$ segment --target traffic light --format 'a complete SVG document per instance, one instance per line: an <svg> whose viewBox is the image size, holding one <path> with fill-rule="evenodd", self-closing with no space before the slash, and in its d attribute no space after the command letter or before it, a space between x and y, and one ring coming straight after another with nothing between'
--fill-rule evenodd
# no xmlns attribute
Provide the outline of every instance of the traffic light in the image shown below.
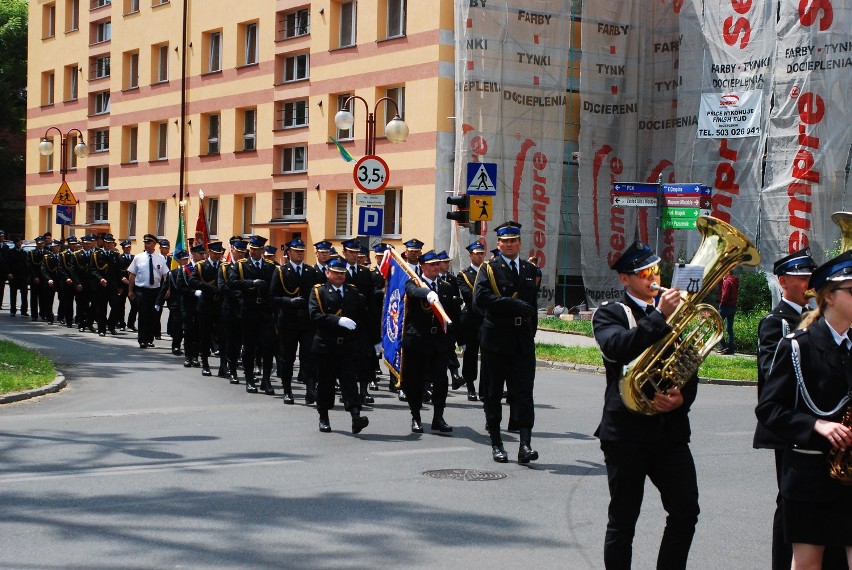
<svg viewBox="0 0 852 570"><path fill-rule="evenodd" d="M469 222L469 207L470 201L469 196L462 194L461 195L451 196L447 198L447 204L457 207L457 209L446 214L447 219L456 221L460 225L467 226Z"/></svg>

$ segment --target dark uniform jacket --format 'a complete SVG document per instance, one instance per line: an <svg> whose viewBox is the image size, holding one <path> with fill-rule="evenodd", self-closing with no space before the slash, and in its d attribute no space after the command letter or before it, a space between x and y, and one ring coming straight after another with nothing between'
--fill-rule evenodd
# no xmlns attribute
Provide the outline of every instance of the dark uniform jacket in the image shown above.
<svg viewBox="0 0 852 570"><path fill-rule="evenodd" d="M236 315L239 303L238 292L230 286L229 277L230 279L230 269L235 262L226 262L222 261L217 274L217 284L222 302L221 310L224 317L230 317Z"/></svg>
<svg viewBox="0 0 852 570"><path fill-rule="evenodd" d="M182 265L169 271L168 275L162 281L155 305L162 307L164 305L168 307L170 312L181 309L182 297L177 284L181 273L185 271Z"/></svg>
<svg viewBox="0 0 852 570"><path fill-rule="evenodd" d="M81 249L73 254L74 263L75 263L74 269L77 274L77 278L80 284L83 286L84 290L91 290L90 267L91 269L91 258L96 248L92 248L87 254L85 249Z"/></svg>
<svg viewBox="0 0 852 570"><path fill-rule="evenodd" d="M624 405L619 392L619 385L623 367L635 359L646 349L665 336L671 329L662 313L656 309L648 316L629 296L625 295L622 304L615 302L604 303L594 314L593 321L594 336L601 350L606 371L606 385L603 415L595 435L602 440L631 441L651 443L656 442L688 442L691 434L688 412L696 396L698 380L696 375L681 388L684 404L672 412L648 416L633 412ZM631 311L637 325L631 329L624 305Z"/></svg>
<svg viewBox="0 0 852 570"><path fill-rule="evenodd" d="M28 275L27 266L27 253L22 249L10 248L6 254L6 265L7 277L10 273L13 277L10 281L15 283L17 287L22 287L27 284Z"/></svg>
<svg viewBox="0 0 852 570"><path fill-rule="evenodd" d="M60 286L64 283L64 278L60 272L61 258L61 253L53 253L51 252L44 255L40 270L44 285L47 286L48 281L54 281L53 288L54 291L58 290Z"/></svg>
<svg viewBox="0 0 852 570"><path fill-rule="evenodd" d="M109 252L102 249L92 250L89 262L89 273L90 287L95 291L108 291L112 292L122 286L119 265L120 256L116 251ZM106 287L101 287L100 283L101 279L105 279L107 283Z"/></svg>
<svg viewBox="0 0 852 570"><path fill-rule="evenodd" d="M59 254L61 262L59 268L61 278L64 286L69 278L73 282L67 286L74 287L81 284L79 275L76 270L76 266L74 257L74 253L70 250L64 250Z"/></svg>
<svg viewBox="0 0 852 570"><path fill-rule="evenodd" d="M483 313L484 317L480 333L480 345L485 349L495 351L518 351L526 355L534 355L534 338L537 328L537 309L538 289L536 283L536 268L530 263L519 259L519 274L514 273L501 256L496 259L483 264L480 268L474 285L473 302L475 308Z"/></svg>
<svg viewBox="0 0 852 570"><path fill-rule="evenodd" d="M197 314L198 298L195 294L195 289L190 281L192 273L196 268L187 266L176 268L180 270L174 273L173 287L179 295L180 299L182 314L191 316Z"/></svg>
<svg viewBox="0 0 852 570"><path fill-rule="evenodd" d="M219 262L218 267L214 267L213 261L206 259L196 264L192 274L189 279L189 285L194 290L200 290L202 293L201 297L197 299L197 310L200 312L207 312L218 311L222 302L218 282L218 274L224 262Z"/></svg>
<svg viewBox="0 0 852 570"><path fill-rule="evenodd" d="M412 278L405 285L406 297L404 332L402 346L407 349L412 349L427 354L448 353L453 350L454 342L454 336L451 329L445 334L442 326L427 300L427 295L432 290L428 287L420 287ZM453 287L444 280L436 279L437 291L440 302L452 322L458 322L459 318L460 306Z"/></svg>
<svg viewBox="0 0 852 570"><path fill-rule="evenodd" d="M366 315L365 308L366 304L355 286L343 283L343 300L334 291L334 287L329 283L314 285L309 298L309 315L316 328L312 348L315 354L334 354L344 352L344 348L352 350L351 344L356 342L357 328L351 331L338 324L341 317L347 317L355 321L359 327L363 326Z"/></svg>
<svg viewBox="0 0 852 570"><path fill-rule="evenodd" d="M456 278L458 289L464 303L464 308L461 313L460 322L459 341L463 344L477 341L479 333L483 320L482 314L474 308L473 297L474 284L475 284L478 271L469 265L469 266L459 273Z"/></svg>
<svg viewBox="0 0 852 570"><path fill-rule="evenodd" d="M314 285L320 282L317 270L312 266L302 263L301 268L301 274L297 273L292 264L288 262L275 268L270 287L270 295L273 305L278 309L276 326L280 329L297 330L308 330L313 326L308 310L308 300Z"/></svg>
<svg viewBox="0 0 852 570"><path fill-rule="evenodd" d="M759 323L758 332L758 364L757 393L759 401L775 355L778 344L783 337L795 330L801 319L801 315L788 303L782 299ZM787 446L785 441L774 435L758 422L754 436L753 447L758 448L782 449Z"/></svg>
<svg viewBox="0 0 852 570"><path fill-rule="evenodd" d="M782 462L781 493L786 498L810 501L852 501L852 486L844 486L829 477L825 454L830 448L829 440L812 430L818 417L806 404L798 386L792 358L792 340L798 342L802 375L807 393L817 409L827 412L837 407L852 390L852 367L846 362L824 319L820 318L805 329L795 331L780 341L773 366L764 386L756 411L757 418L764 426L787 443ZM821 419L839 422L848 404L835 414ZM794 452L793 448L822 452L818 454Z"/></svg>
<svg viewBox="0 0 852 570"><path fill-rule="evenodd" d="M26 264L29 275L28 283L33 284L37 278L40 283L42 278L41 271L42 263L46 252L43 249L37 248L26 253Z"/></svg>
<svg viewBox="0 0 852 570"><path fill-rule="evenodd" d="M272 309L269 296L269 288L276 266L267 260L261 260L261 269L257 269L254 261L249 258L244 258L231 265L229 272L229 286L235 291L240 302L239 317L243 318L247 316L264 316L271 315ZM255 284L256 279L262 281L260 285Z"/></svg>
<svg viewBox="0 0 852 570"><path fill-rule="evenodd" d="M365 304L366 313L369 319L374 319L377 308L375 301L375 290L372 276L370 270L358 264L355 265L356 271L354 278L349 271L348 263L345 283L353 285L357 288L363 299ZM377 343L381 341L381 336L377 334L375 327L365 326L360 332L373 344Z"/></svg>

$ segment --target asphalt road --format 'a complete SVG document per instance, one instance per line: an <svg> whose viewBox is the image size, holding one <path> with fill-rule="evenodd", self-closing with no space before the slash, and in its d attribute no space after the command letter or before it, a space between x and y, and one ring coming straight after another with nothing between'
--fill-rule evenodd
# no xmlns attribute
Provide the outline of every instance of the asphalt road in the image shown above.
<svg viewBox="0 0 852 570"><path fill-rule="evenodd" d="M600 568L608 498L602 454L592 434L599 418L604 384L603 376L539 369L536 385L536 426L532 443L542 458L528 467L516 464L517 435L503 435L512 463L493 463L480 405L467 402L463 392L451 392L446 418L456 428L451 438L430 433L431 410L424 411L426 434L410 434L408 409L382 386L366 430L356 437L350 433L348 416L339 408L331 412L332 434L318 433L316 410L304 406L302 385L296 384L297 405L285 406L279 396L251 395L223 379L202 377L198 369L184 369L162 341L152 350L139 350L130 333L111 339L0 315L0 335L32 345L52 357L68 379L68 387L59 393L0 408L0 568L28 569L127 568L443 568L492 569L519 567L573 569ZM775 492L771 453L751 449L755 392L751 387L701 385L692 418L702 512L690 559L690 568L768 569L770 532ZM653 568L664 521L658 493L649 483L634 545L634 569ZM500 480L470 481L431 478L423 472L442 469L474 469L506 475Z"/></svg>

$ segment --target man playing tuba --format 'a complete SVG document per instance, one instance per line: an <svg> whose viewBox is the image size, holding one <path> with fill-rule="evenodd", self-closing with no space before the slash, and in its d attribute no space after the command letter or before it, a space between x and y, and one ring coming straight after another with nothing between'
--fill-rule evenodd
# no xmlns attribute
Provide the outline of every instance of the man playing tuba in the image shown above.
<svg viewBox="0 0 852 570"><path fill-rule="evenodd" d="M601 350L606 370L605 402L601 422L595 434L600 440L607 470L610 496L604 551L606 569L630 569L633 537L641 507L646 476L657 487L668 516L658 556L657 568L685 569L699 511L696 472L689 445L690 431L688 412L696 396L697 378L693 378L680 389L674 388L653 394L654 416L635 413L626 407L618 391L623 367L673 330L666 321L681 301L679 290L667 289L656 299L660 277L659 258L646 244L636 241L611 266L626 289L622 302L605 302L595 313L593 319L594 336Z"/></svg>

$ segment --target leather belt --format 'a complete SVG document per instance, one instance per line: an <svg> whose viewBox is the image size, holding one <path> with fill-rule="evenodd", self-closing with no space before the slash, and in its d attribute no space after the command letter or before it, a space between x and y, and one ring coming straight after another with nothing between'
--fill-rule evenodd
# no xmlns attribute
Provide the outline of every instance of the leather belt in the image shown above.
<svg viewBox="0 0 852 570"><path fill-rule="evenodd" d="M488 318L489 321L496 325L511 326L518 327L522 326L531 322L529 317L517 316L518 317L500 318Z"/></svg>
<svg viewBox="0 0 852 570"><path fill-rule="evenodd" d="M806 449L794 447L791 449L795 452L803 454L814 455L824 455L824 452L817 450Z"/></svg>

